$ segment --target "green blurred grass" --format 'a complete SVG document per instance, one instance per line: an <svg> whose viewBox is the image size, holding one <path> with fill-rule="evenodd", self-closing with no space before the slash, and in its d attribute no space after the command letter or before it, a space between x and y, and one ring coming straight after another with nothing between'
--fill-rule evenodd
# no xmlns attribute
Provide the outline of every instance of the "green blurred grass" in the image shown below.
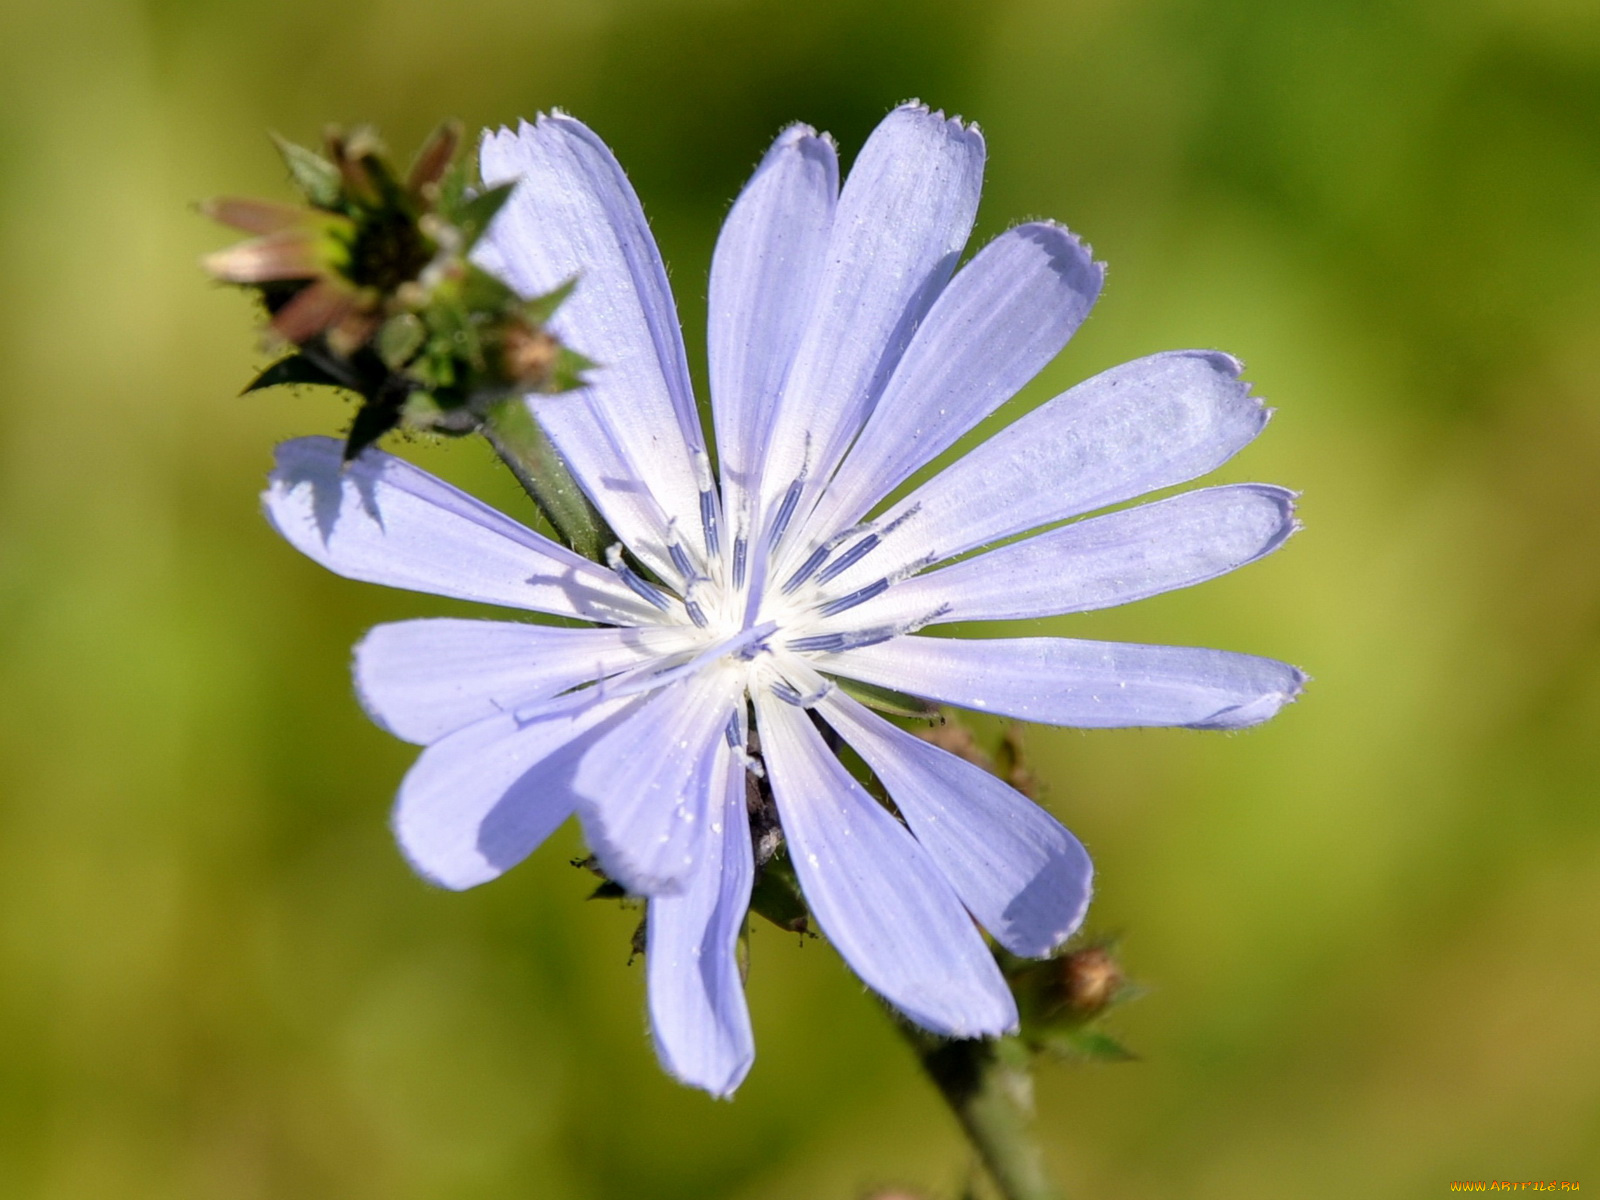
<svg viewBox="0 0 1600 1200"><path fill-rule="evenodd" d="M1100 310L1024 402L1140 352L1197 344L1240 353L1279 418L1225 474L1303 487L1307 530L1279 557L1201 589L1040 629L1246 649L1303 663L1317 679L1304 701L1247 735L1033 730L1029 741L1056 811L1084 837L1100 864L1095 927L1122 931L1129 965L1154 990L1116 1020L1141 1064L1043 1073L1040 1123L1072 1195L1131 1198L1423 1196L1461 1177L1600 1180L1600 336L1600 15L1587 0L1026 0L788 6L727 0L222 4L203 0L0 6L0 396L0 1195L36 1198L849 1198L883 1180L954 1191L965 1161L956 1134L873 1004L825 947L758 930L751 990L761 1057L734 1104L711 1103L659 1074L645 1039L641 971L625 965L631 914L586 903L569 833L496 885L456 897L416 883L389 843L384 813L412 752L365 723L349 694L348 647L373 622L447 608L331 578L276 540L254 500L274 439L335 428L342 413L321 396L234 398L253 365L245 304L203 283L193 260L223 239L185 206L215 192L281 193L265 130L309 139L325 119L374 119L403 147L446 113L487 125L560 104L596 126L630 169L668 257L699 369L706 261L720 216L772 132L797 117L834 130L849 155L888 106L913 94L983 122L992 156L980 233L1038 214L1067 220L1112 266ZM517 497L475 445L416 450L416 457L516 510Z"/></svg>

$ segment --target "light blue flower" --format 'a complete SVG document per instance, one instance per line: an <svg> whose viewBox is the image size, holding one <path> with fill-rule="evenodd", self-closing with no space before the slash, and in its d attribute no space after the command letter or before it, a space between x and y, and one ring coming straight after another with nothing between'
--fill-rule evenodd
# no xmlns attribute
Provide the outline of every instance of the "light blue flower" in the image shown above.
<svg viewBox="0 0 1600 1200"><path fill-rule="evenodd" d="M1061 523L1206 474L1249 443L1269 417L1226 354L1165 352L1110 370L1045 403L869 519L894 489L1010 398L1064 346L1097 297L1103 272L1065 228L1034 222L1004 232L955 273L978 206L985 147L977 130L912 104L893 111L868 139L841 191L834 144L802 125L781 134L734 205L717 243L710 280L709 367L719 473L714 481L665 272L636 197L611 153L587 127L562 114L487 135L481 151L485 181L520 181L485 244L484 263L530 295L579 278L554 331L600 365L582 392L529 398L541 423L642 571L589 562L403 461L371 450L341 471L339 443L314 437L283 444L265 501L270 520L299 550L346 577L592 622L591 629L437 618L379 626L356 648L355 679L367 711L393 734L427 747L400 787L393 828L415 869L446 888L476 886L518 863L574 812L606 872L648 903L648 1000L658 1054L672 1075L721 1096L738 1087L755 1053L735 954L755 870L746 801L749 713L796 871L815 919L858 976L914 1022L944 1036L998 1035L1016 1027L1017 1009L977 926L1016 955L1046 956L1079 927L1089 901L1091 865L1080 843L1050 815L995 777L878 717L830 682L837 676L999 715L1058 725L1237 728L1265 720L1300 691L1303 675L1278 661L1223 651L1035 637L963 641L915 634L941 622L1044 617L1120 604L1218 576L1276 549L1294 528L1290 491L1256 484L1204 488L1085 520ZM903 821L865 791L827 747L818 718L851 745L884 783ZM1048 531L963 559L988 544L1042 528Z"/></svg>

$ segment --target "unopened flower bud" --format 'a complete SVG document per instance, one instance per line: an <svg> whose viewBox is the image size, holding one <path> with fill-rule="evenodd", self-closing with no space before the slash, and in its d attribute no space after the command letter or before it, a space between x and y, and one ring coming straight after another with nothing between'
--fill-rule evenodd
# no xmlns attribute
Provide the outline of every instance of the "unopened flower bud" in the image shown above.
<svg viewBox="0 0 1600 1200"><path fill-rule="evenodd" d="M515 385L530 390L538 389L549 379L561 352L561 343L544 329L518 322L507 329L502 342L502 357L503 369L507 379Z"/></svg>
<svg viewBox="0 0 1600 1200"><path fill-rule="evenodd" d="M572 284L528 301L471 261L470 253L513 187L477 188L469 165L456 160L462 137L459 125L449 122L432 135L403 176L391 166L378 135L368 128L328 130L323 154L280 141L279 148L307 203L300 206L230 197L202 204L204 214L255 236L202 260L207 271L221 281L256 288L266 308L272 337L295 352L266 370L247 390L283 383L326 384L356 392L362 399L345 447L349 458L400 424L452 435L474 432L507 398L531 391L555 391L579 385L587 360L568 350L543 327Z"/></svg>
<svg viewBox="0 0 1600 1200"><path fill-rule="evenodd" d="M1125 975L1108 947L1099 944L1070 953L1057 960L1061 1005L1087 1017L1102 1010L1115 998L1125 981Z"/></svg>

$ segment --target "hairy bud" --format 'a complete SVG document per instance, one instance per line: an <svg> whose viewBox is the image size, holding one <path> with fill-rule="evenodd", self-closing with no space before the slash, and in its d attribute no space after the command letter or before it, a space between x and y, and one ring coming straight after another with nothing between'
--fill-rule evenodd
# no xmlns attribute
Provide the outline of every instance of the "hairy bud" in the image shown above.
<svg viewBox="0 0 1600 1200"><path fill-rule="evenodd" d="M379 137L369 128L327 130L322 153L279 140L278 147L305 202L300 205L229 197L203 203L201 212L252 237L204 258L203 267L216 279L256 290L268 314L268 342L291 350L248 385L247 391L283 384L321 384L354 392L362 401L347 436L347 459L398 426L456 435L478 431L498 404L530 391L561 391L578 385L587 362L544 328L572 284L528 301L471 261L470 252L511 193L512 185L479 188L469 163L459 160L461 127L447 122L430 137L405 173L396 172Z"/></svg>

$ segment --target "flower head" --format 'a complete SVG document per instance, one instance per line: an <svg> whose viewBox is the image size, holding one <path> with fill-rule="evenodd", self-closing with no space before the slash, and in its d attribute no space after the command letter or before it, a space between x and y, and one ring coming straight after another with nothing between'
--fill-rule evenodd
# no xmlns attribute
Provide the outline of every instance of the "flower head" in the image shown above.
<svg viewBox="0 0 1600 1200"><path fill-rule="evenodd" d="M718 473L701 430L667 279L636 197L609 151L588 128L561 114L485 137L483 176L518 186L480 248L481 263L529 296L580 279L551 329L598 363L584 389L527 402L619 540L604 565L580 557L398 459L370 450L341 471L337 443L309 438L284 444L265 501L274 525L305 554L352 578L584 620L588 629L445 618L378 626L356 649L355 679L368 712L397 735L427 747L402 784L393 824L417 870L449 888L483 883L522 859L573 812L606 873L649 901L647 961L652 1026L663 1064L681 1079L722 1095L738 1086L754 1055L736 953L754 873L745 773L763 769L805 898L822 929L862 980L918 1025L947 1036L994 1036L1016 1027L1017 1007L977 926L1015 955L1047 956L1079 927L1090 897L1090 859L1051 815L984 769L904 731L851 696L857 684L1026 720L1083 727L1162 725L1234 730L1266 719L1300 691L1301 673L1277 661L1223 651L1035 637L960 641L917 632L945 622L1043 617L1118 604L1209 579L1273 551L1293 529L1291 492L1258 484L1206 488L1084 520L1073 519L1203 475L1247 445L1268 419L1226 354L1162 353L1108 371L1048 401L890 505L889 494L1007 400L1062 348L1098 296L1102 270L1069 231L1042 221L1009 229L955 271L978 205L985 146L976 129L911 104L895 110L869 138L841 190L833 143L800 125L779 136L734 205L717 244L710 281L710 384ZM850 745L884 785L896 812L873 798L828 748L824 726Z"/></svg>
<svg viewBox="0 0 1600 1200"><path fill-rule="evenodd" d="M477 431L498 407L534 390L557 391L577 384L587 362L561 345L543 324L568 291L567 281L536 297L521 297L469 259L470 253L511 191L511 185L482 189L470 187L471 168L457 161L460 127L447 122L425 143L402 179L372 129L327 130L325 156L280 139L279 149L306 201L303 207L243 198L218 198L200 206L206 216L256 236L205 257L203 267L217 279L255 289L270 315L270 342L291 344L295 351L265 370L247 390L283 384L325 384L356 393L362 401L345 444L348 459L401 424L453 435Z"/></svg>

